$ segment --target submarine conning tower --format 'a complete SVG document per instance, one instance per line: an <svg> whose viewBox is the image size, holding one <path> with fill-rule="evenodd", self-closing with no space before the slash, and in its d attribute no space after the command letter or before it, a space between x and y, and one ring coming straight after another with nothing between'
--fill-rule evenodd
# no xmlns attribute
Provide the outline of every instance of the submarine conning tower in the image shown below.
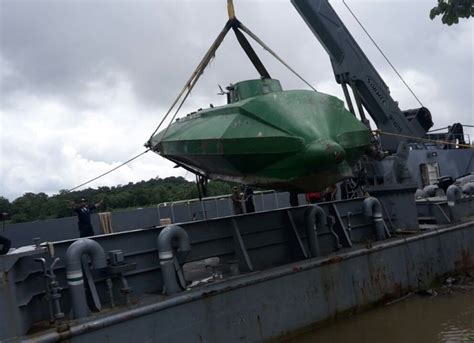
<svg viewBox="0 0 474 343"><path fill-rule="evenodd" d="M242 81L235 84L230 84L227 88L228 91L227 96L227 103L229 104L233 103L253 97L260 95L263 95L276 92L280 92L283 90L279 80L267 78L262 78L260 79L255 79Z"/></svg>

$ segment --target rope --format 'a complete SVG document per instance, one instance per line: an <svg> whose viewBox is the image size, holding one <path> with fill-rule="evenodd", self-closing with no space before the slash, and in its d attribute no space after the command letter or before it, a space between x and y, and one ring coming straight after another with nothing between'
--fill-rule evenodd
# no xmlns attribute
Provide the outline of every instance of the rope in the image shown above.
<svg viewBox="0 0 474 343"><path fill-rule="evenodd" d="M436 129L429 130L428 133L436 132L439 131L449 129L449 126L445 127L444 127Z"/></svg>
<svg viewBox="0 0 474 343"><path fill-rule="evenodd" d="M434 143L441 144L452 145L464 148L473 149L474 149L474 147L470 145L466 144L460 144L453 142L438 140L431 139L425 138L393 133L386 132L379 130L372 130L373 133L381 135L385 135L399 137L406 138L412 140L418 140L418 141Z"/></svg>
<svg viewBox="0 0 474 343"><path fill-rule="evenodd" d="M202 74L218 48L223 40L225 36L231 27L232 20L229 19L226 23L224 27L215 40L198 65L194 70L186 83L178 95L165 115L151 135L148 141L148 146L151 147L151 139L159 129L185 92L187 90L187 92L170 122L161 140L164 138L169 127L173 121L175 117L184 103L192 89Z"/></svg>
<svg viewBox="0 0 474 343"><path fill-rule="evenodd" d="M408 85L400 74L384 53L371 36L349 7L346 3L345 0L342 0L343 3L354 18L378 50L400 79L407 88L422 107L425 107L422 103L411 88Z"/></svg>
<svg viewBox="0 0 474 343"><path fill-rule="evenodd" d="M449 127L451 126L446 126L446 127L435 129L433 129L427 132L434 132L443 130L451 128ZM474 125L471 125L461 124L463 127L474 128Z"/></svg>
<svg viewBox="0 0 474 343"><path fill-rule="evenodd" d="M94 181L112 172L129 163L146 153L151 149L146 149L146 150L135 156L123 163L116 167L115 167L108 171L94 178L82 183L79 185L72 188L68 190L66 190L66 192L70 192L85 185Z"/></svg>

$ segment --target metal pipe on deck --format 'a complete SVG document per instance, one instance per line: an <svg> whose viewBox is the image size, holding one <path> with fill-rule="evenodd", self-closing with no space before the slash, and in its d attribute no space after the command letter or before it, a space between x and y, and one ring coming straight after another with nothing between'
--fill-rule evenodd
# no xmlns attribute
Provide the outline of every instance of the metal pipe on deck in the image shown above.
<svg viewBox="0 0 474 343"><path fill-rule="evenodd" d="M462 193L466 194L470 196L473 196L474 194L474 180L473 182L469 182L464 184L462 187Z"/></svg>
<svg viewBox="0 0 474 343"><path fill-rule="evenodd" d="M471 172L471 173L462 177L456 179L456 183L463 185L467 183L474 182L474 172Z"/></svg>
<svg viewBox="0 0 474 343"><path fill-rule="evenodd" d="M81 258L85 253L91 257L94 268L98 269L105 268L107 264L105 253L103 248L96 241L86 238L80 238L70 245L66 252L66 266L67 278L73 311L74 318L82 318L88 316L89 312L86 299L82 269Z"/></svg>
<svg viewBox="0 0 474 343"><path fill-rule="evenodd" d="M377 241L385 240L386 238L385 230L382 213L382 208L381 204L377 198L373 197L369 197L364 200L363 205L364 215L373 218L375 230L375 237Z"/></svg>
<svg viewBox="0 0 474 343"><path fill-rule="evenodd" d="M447 203L449 207L454 207L459 200L460 200L462 195L459 187L453 184L449 186L446 193L447 199Z"/></svg>
<svg viewBox="0 0 474 343"><path fill-rule="evenodd" d="M436 185L428 185L421 189L417 189L417 190L415 194L415 199L424 198L434 197L436 196L439 189L440 188Z"/></svg>
<svg viewBox="0 0 474 343"><path fill-rule="evenodd" d="M320 256L319 243L317 233L319 227L327 225L327 219L326 214L322 208L317 205L313 205L308 208L305 212L304 216L306 233L311 257L315 257Z"/></svg>
<svg viewBox="0 0 474 343"><path fill-rule="evenodd" d="M417 189L415 193L415 199L427 198L426 197L426 193L421 189Z"/></svg>
<svg viewBox="0 0 474 343"><path fill-rule="evenodd" d="M172 240L177 240L179 252L189 252L191 248L188 234L182 227L174 225L169 225L162 230L158 236L157 241L161 268L164 286L164 292L167 294L173 294L181 291L177 281L176 272L174 265L174 258L172 244Z"/></svg>
<svg viewBox="0 0 474 343"><path fill-rule="evenodd" d="M432 197L436 196L437 191L439 188L438 186L434 185L428 185L423 188L423 192L428 196L426 197Z"/></svg>

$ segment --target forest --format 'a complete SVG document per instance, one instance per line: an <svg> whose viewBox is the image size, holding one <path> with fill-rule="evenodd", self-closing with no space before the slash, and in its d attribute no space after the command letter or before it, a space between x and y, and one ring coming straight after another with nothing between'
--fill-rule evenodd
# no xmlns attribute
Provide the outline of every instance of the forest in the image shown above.
<svg viewBox="0 0 474 343"><path fill-rule="evenodd" d="M140 207L154 206L160 203L187 199L198 198L196 183L188 181L182 177L169 177L163 179L157 178L125 185L119 185L111 187L88 188L83 190L70 192L62 190L57 194L50 196L44 193L26 193L11 202L6 197L0 196L0 213L8 213L1 218L11 223L16 223L53 218L69 217L73 215L70 205L71 200L78 204L81 198L86 198L90 204L103 200L104 204L101 210L114 211ZM224 182L210 181L208 185L208 196L231 194L232 185Z"/></svg>

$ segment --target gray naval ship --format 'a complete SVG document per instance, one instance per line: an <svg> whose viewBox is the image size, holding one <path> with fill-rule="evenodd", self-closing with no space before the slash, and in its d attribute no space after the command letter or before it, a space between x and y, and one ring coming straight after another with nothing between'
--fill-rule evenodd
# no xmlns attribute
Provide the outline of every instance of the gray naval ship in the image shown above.
<svg viewBox="0 0 474 343"><path fill-rule="evenodd" d="M383 133L379 142L382 150L389 153L381 159L364 159L358 179L338 184L335 200L306 203L301 194L297 205L293 196L291 207L286 193L255 192L256 212L233 215L229 197L210 198L161 204L157 207L112 214L114 232L77 240L74 218L7 225L3 233L11 239L13 248L0 258L2 272L0 288L0 341L5 342L48 342L59 341L84 342L253 342L270 340L311 325L392 298L400 297L413 290L427 288L437 278L447 273L467 271L474 266L474 199L473 148L461 124L452 125L446 132L428 132L433 124L430 112L425 108L402 111L391 97L388 88L332 8L326 0L292 0L294 5L330 56L337 82L341 84L350 111L365 119L363 107ZM99 217L94 215L95 226L99 228ZM363 184L364 194L356 191Z"/></svg>

